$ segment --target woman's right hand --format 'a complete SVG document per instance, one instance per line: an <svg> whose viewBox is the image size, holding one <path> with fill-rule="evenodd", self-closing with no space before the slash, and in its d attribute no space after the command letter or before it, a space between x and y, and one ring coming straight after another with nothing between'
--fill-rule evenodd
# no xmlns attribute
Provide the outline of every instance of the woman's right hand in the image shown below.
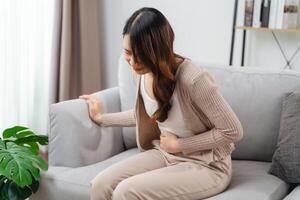
<svg viewBox="0 0 300 200"><path fill-rule="evenodd" d="M88 104L89 116L93 121L99 124L101 123L102 109L102 102L94 96L92 95L82 95L78 97L81 99L86 100L87 104Z"/></svg>

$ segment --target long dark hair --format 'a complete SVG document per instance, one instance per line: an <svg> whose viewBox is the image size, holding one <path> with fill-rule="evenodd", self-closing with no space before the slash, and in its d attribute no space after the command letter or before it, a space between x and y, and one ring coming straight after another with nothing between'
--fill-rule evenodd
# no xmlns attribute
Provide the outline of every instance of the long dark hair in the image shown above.
<svg viewBox="0 0 300 200"><path fill-rule="evenodd" d="M168 116L168 112L171 108L170 100L174 91L176 82L175 76L177 68L176 61L176 57L184 58L173 51L174 33L167 19L161 12L154 8L144 7L134 12L126 22L123 31L123 37L127 34L129 35L133 58L136 62L141 64L145 67L149 68L154 75L153 86L153 92L155 97L158 102L158 108L151 118L153 118L161 122L165 121Z"/></svg>

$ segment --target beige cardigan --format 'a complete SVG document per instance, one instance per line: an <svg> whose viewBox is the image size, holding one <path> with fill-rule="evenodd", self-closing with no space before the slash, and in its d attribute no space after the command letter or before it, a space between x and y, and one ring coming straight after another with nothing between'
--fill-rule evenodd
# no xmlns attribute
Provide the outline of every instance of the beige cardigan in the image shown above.
<svg viewBox="0 0 300 200"><path fill-rule="evenodd" d="M182 152L173 154L174 155L198 159L209 163L213 161L218 160L232 153L235 147L233 142L239 141L243 136L243 129L241 123L232 109L220 93L218 87L209 73L205 68L198 66L189 59L187 57L179 66L175 76L177 80L175 90L177 90L179 100L184 120L187 127L195 132L194 136L183 138L178 138ZM140 80L140 75L135 75L137 84L135 109L116 113L107 113L102 115L100 125L105 126L136 126L136 135L137 145L141 152L153 148L152 140L160 140L160 131L156 122L152 120L146 113L142 97L141 97L139 88Z"/></svg>

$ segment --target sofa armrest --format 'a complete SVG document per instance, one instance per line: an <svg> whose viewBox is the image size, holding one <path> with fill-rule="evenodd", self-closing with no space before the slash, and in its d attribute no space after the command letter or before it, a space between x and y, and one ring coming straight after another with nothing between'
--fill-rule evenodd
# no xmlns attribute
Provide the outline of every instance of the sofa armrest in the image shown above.
<svg viewBox="0 0 300 200"><path fill-rule="evenodd" d="M87 103L81 99L73 99L50 105L50 122L49 145L49 165L56 166L76 167L83 166L99 162L121 152L125 149L123 142L122 131L121 127L101 127L92 121L89 116ZM121 110L119 93L119 87L115 87L94 93L92 93L103 101L103 112L118 112Z"/></svg>

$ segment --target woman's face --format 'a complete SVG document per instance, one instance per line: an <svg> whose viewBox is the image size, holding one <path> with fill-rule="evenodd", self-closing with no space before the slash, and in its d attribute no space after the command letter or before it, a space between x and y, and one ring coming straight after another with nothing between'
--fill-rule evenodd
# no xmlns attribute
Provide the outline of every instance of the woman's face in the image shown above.
<svg viewBox="0 0 300 200"><path fill-rule="evenodd" d="M133 69L137 74L145 74L149 72L151 70L135 62L133 56L130 43L130 38L128 34L126 34L123 38L123 44L124 56L126 60Z"/></svg>

